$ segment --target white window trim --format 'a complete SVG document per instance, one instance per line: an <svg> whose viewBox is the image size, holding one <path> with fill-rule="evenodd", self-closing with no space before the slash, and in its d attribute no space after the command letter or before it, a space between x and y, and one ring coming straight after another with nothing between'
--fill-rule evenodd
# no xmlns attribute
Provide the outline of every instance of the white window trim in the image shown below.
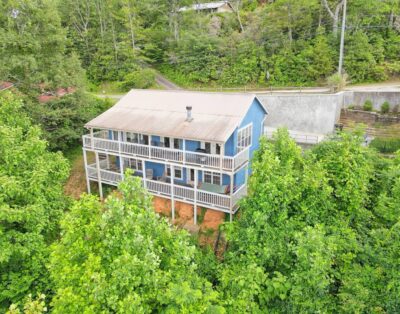
<svg viewBox="0 0 400 314"><path fill-rule="evenodd" d="M221 155L222 151L222 149L223 143L216 142L200 141L200 147L201 149L205 149L205 145L206 143L210 143L210 154L217 155ZM216 148L218 144L220 147L220 154L217 154L217 150Z"/></svg>
<svg viewBox="0 0 400 314"><path fill-rule="evenodd" d="M183 180L183 167L178 166L174 166L174 171L178 169L181 171L181 176L179 177L176 176L174 172L174 179ZM170 165L166 165L165 170L165 175L167 178L171 178L172 177L168 175L167 167L168 168L172 167Z"/></svg>
<svg viewBox="0 0 400 314"><path fill-rule="evenodd" d="M143 172L143 161L139 159L131 158L128 159L129 167L132 169L138 172ZM132 168L132 161L133 159L136 163L136 168ZM138 164L141 163L141 169L137 169L139 168L138 165Z"/></svg>
<svg viewBox="0 0 400 314"><path fill-rule="evenodd" d="M252 146L253 144L253 124L251 121L250 123L246 125L239 129L238 128L237 135L237 141L236 146L237 152L239 152L247 148ZM248 146L244 147L239 146L239 133L249 127L250 127L250 144Z"/></svg>
<svg viewBox="0 0 400 314"><path fill-rule="evenodd" d="M222 180L223 178L222 173L218 172L210 171L202 171L202 182L205 182L204 178L205 176L205 172L211 173L212 183L210 184L215 184L214 181L214 175L216 174L218 175L220 179L220 184L218 185L222 185L223 181Z"/></svg>
<svg viewBox="0 0 400 314"><path fill-rule="evenodd" d="M262 137L265 133L265 129L264 131L265 127L265 123L267 116L267 114L265 114L263 119L261 123L261 135Z"/></svg>

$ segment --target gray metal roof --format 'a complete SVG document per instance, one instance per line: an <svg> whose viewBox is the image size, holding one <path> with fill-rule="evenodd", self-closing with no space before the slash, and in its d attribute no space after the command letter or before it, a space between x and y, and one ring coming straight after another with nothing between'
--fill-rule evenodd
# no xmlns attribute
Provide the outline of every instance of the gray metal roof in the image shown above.
<svg viewBox="0 0 400 314"><path fill-rule="evenodd" d="M219 1L215 2L203 3L194 4L190 6L186 7L182 7L177 11L182 12L190 10L208 10L217 9L225 5L227 5L230 7L231 7L230 3L227 1Z"/></svg>
<svg viewBox="0 0 400 314"><path fill-rule="evenodd" d="M246 114L255 98L254 94L236 93L222 93L157 90L132 90L123 97L116 105L84 125L88 128L109 129L155 135L216 142L225 142L239 125ZM187 115L186 106L192 106L192 122L186 122Z"/></svg>

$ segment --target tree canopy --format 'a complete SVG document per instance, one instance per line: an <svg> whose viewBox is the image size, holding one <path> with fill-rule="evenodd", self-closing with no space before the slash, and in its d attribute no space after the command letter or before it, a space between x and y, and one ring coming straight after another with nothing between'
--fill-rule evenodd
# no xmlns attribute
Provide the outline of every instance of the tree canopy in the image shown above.
<svg viewBox="0 0 400 314"><path fill-rule="evenodd" d="M144 190L139 179L131 177L120 185L118 194L108 197L104 204L100 203L95 196L85 196L70 209L61 222L61 240L53 246L50 269L56 293L52 303L54 313L103 312L128 313L149 313L153 312L180 313L223 313L223 308L218 305L218 293L212 289L211 283L198 275L195 260L195 246L191 243L187 233L173 228L164 218L160 218L153 210L149 195Z"/></svg>
<svg viewBox="0 0 400 314"><path fill-rule="evenodd" d="M60 153L51 153L47 151L47 142L41 139L40 128L31 124L29 118L21 112L22 103L9 94L3 94L0 98L0 260L0 312L12 302L17 302L21 300L30 292L35 294L40 291L46 293L50 290L49 283L49 275L46 268L49 251L48 245L58 236L58 222L64 209L69 205L63 193L63 183L68 174L68 166L66 161Z"/></svg>
<svg viewBox="0 0 400 314"><path fill-rule="evenodd" d="M249 186L250 194L242 203L242 215L235 223L226 227L230 245L221 268L219 290L229 309L234 312L270 311L285 312L395 312L400 308L399 299L398 273L399 262L397 253L399 232L399 209L396 205L400 194L392 193L398 190L399 174L399 157L389 166L371 150L361 145L362 137L356 134L342 134L334 140L321 143L304 155L284 130L280 130L273 143L262 140L260 149L254 158Z"/></svg>

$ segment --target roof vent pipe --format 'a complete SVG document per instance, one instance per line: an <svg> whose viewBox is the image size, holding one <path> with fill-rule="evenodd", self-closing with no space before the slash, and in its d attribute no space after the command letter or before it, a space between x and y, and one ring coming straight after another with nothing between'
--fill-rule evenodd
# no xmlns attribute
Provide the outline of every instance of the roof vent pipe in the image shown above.
<svg viewBox="0 0 400 314"><path fill-rule="evenodd" d="M192 113L192 106L186 106L187 114L186 120L187 122L191 122L193 120Z"/></svg>

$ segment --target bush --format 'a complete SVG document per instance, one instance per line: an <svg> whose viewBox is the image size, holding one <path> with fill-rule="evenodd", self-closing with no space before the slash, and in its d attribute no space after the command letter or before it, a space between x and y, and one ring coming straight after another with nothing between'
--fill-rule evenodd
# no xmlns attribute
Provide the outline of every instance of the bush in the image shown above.
<svg viewBox="0 0 400 314"><path fill-rule="evenodd" d="M384 153L393 153L400 149L400 139L396 138L390 139L380 138L376 138L371 141L370 146L378 150L379 152Z"/></svg>
<svg viewBox="0 0 400 314"><path fill-rule="evenodd" d="M373 107L372 101L370 100L366 100L363 106L363 110L366 111L372 111Z"/></svg>
<svg viewBox="0 0 400 314"><path fill-rule="evenodd" d="M399 109L400 105L398 104L394 106L392 110L392 112L397 114L399 111Z"/></svg>
<svg viewBox="0 0 400 314"><path fill-rule="evenodd" d="M385 101L381 106L381 113L385 113L384 114L389 112L390 108L390 106L389 102Z"/></svg>
<svg viewBox="0 0 400 314"><path fill-rule="evenodd" d="M334 91L339 91L344 89L347 83L348 76L345 74L341 75L337 73L335 73L327 78L327 85Z"/></svg>
<svg viewBox="0 0 400 314"><path fill-rule="evenodd" d="M137 70L127 74L124 78L124 82L121 82L120 86L123 90L128 91L133 88L144 89L151 87L155 82L155 78L156 74L154 70L146 68L146 69Z"/></svg>

